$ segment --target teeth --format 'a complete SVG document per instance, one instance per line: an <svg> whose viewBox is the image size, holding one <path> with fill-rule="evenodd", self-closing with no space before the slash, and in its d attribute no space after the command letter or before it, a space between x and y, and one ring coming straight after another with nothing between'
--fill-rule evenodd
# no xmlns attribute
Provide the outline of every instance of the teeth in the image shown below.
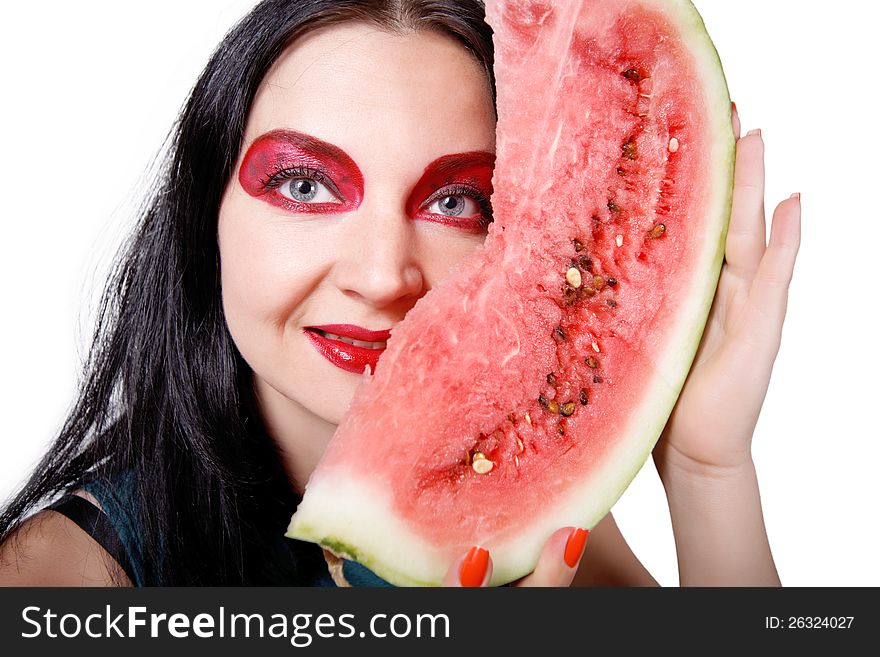
<svg viewBox="0 0 880 657"><path fill-rule="evenodd" d="M319 333L328 339L341 341L354 346L371 349L385 349L387 344L386 342L369 342L357 340L342 336L340 336L330 333L324 331L318 330Z"/></svg>

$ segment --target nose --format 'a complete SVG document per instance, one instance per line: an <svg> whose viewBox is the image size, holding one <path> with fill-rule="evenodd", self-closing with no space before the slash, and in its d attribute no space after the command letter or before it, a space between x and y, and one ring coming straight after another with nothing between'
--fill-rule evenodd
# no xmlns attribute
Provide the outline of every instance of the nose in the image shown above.
<svg viewBox="0 0 880 657"><path fill-rule="evenodd" d="M335 276L336 284L344 293L357 296L377 308L387 307L405 299L409 306L423 294L424 276L416 253L412 222L403 209L388 211L388 204L374 203L365 202L352 214L342 229L342 236L336 250Z"/></svg>

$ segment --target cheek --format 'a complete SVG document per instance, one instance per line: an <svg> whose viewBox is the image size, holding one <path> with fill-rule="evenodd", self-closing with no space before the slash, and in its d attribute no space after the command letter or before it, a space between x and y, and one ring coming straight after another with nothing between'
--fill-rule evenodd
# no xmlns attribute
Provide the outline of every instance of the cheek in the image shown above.
<svg viewBox="0 0 880 657"><path fill-rule="evenodd" d="M266 221L251 212L241 203L231 202L222 206L218 223L218 234L223 308L230 331L237 343L265 343L283 332L286 323L300 305L306 292L306 282L296 265L303 261L289 249L293 246L276 224ZM245 352L247 344L239 344L240 351Z"/></svg>

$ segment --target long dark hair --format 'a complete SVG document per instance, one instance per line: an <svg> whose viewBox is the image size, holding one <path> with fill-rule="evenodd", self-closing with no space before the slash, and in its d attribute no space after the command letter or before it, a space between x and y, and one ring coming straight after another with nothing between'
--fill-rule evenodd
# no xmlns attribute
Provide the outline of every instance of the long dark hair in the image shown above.
<svg viewBox="0 0 880 657"><path fill-rule="evenodd" d="M284 529L299 500L282 468L276 446L267 433L256 406L251 371L238 352L227 329L221 304L219 256L216 235L219 201L240 150L244 126L255 92L267 70L292 40L315 27L353 20L367 21L390 31L435 29L458 40L483 65L495 100L491 35L480 0L267 0L261 2L224 37L195 85L170 136L163 167L134 232L118 254L102 298L75 405L46 456L0 515L0 542L10 537L23 519L51 499L92 482L113 487L125 475L135 482L130 505L145 585L247 585L305 583L320 553L315 546L282 539Z"/></svg>

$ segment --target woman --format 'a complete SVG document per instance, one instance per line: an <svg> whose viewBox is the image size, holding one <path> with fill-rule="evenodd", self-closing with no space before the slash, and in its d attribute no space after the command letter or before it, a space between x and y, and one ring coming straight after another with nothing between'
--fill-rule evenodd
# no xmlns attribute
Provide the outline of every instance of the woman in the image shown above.
<svg viewBox="0 0 880 657"><path fill-rule="evenodd" d="M322 359L308 341L308 329L333 323L355 324L373 331L388 329L484 239L491 180L414 199L414 184L432 162L447 154L495 152L491 35L475 0L327 0L311 2L272 0L261 3L225 37L197 83L179 119L164 175L105 292L80 397L49 453L0 518L0 583L24 585L328 584L327 568L320 548L281 537L309 475L350 401L359 377ZM799 201L787 200L777 208L769 249L764 244L762 144L758 134L739 141L734 212L722 280L698 359L654 456L669 498L683 584L779 584L766 539L749 442L775 359L799 234ZM629 549L609 515L590 533L590 548L582 558L585 533L567 526L550 536L536 569L519 585L656 585ZM470 549L449 568L448 586L487 584L492 560ZM62 493L74 493L55 508L28 515ZM738 398L736 410L717 402L720 398Z"/></svg>

